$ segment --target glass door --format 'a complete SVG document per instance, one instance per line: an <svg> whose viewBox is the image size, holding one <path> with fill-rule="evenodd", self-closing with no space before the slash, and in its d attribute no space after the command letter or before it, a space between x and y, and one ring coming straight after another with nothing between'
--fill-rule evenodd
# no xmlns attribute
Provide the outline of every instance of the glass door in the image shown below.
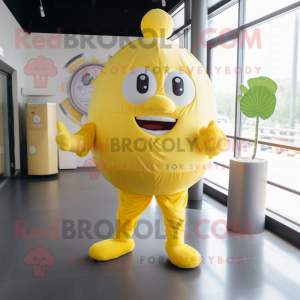
<svg viewBox="0 0 300 300"><path fill-rule="evenodd" d="M12 105L11 92L11 75L4 72L0 70L0 179L6 177L14 175L14 146L13 123Z"/></svg>

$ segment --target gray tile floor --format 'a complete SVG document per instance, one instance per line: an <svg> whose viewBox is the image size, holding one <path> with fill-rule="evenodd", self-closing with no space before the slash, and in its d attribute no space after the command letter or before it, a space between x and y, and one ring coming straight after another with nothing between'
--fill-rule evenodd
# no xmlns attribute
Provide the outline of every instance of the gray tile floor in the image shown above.
<svg viewBox="0 0 300 300"><path fill-rule="evenodd" d="M99 175L99 179L91 179L88 171L78 170L76 171L61 171L57 177L43 179L22 177L10 180L0 190L0 299L157 299L201 299L205 300L242 299L300 299L300 250L267 231L250 239L249 235L233 237L222 224L217 226L216 231L211 228L215 221L226 220L226 207L207 196L206 201L201 210L193 209L186 209L186 242L198 250L205 260L198 268L190 270L179 269L170 263L164 249L164 228L162 214L154 199L149 207L141 216L138 231L135 236L136 247L133 252L113 261L103 263L95 262L88 257L88 249L94 243L102 239L112 237L118 205L117 190ZM56 264L34 269L33 264L25 264L24 259L29 250L38 248L50 249ZM56 221L58 225L57 230L59 236L52 238L41 232L55 226ZM203 224L199 226L199 221L205 219L209 221L208 225ZM15 232L24 225L25 234ZM48 264L49 251L43 253ZM87 236L80 228L87 227ZM210 236L204 240L199 234ZM64 229L68 224L73 230ZM54 236L55 231L49 233Z"/></svg>

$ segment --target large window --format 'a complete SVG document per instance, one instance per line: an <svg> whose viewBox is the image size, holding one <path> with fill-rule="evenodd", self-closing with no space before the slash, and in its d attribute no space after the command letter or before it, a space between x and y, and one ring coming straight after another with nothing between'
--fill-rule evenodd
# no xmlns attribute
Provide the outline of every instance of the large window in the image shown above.
<svg viewBox="0 0 300 300"><path fill-rule="evenodd" d="M185 7L184 3L175 8L175 10L171 12L171 16L172 16L174 22L174 26L173 31L177 31L175 30L181 27L185 24Z"/></svg>
<svg viewBox="0 0 300 300"><path fill-rule="evenodd" d="M295 3L299 1L300 0L246 0L246 18L245 23L248 23L274 12L287 6Z"/></svg>
<svg viewBox="0 0 300 300"><path fill-rule="evenodd" d="M297 154L297 151L279 147L259 145L256 157L267 160L268 162L268 181L272 183L267 186L267 207L274 212L280 214L289 219L300 224L300 196L277 187L279 185L291 190L299 190L300 168L300 154ZM250 154L253 152L254 144L250 142L246 143L248 153Z"/></svg>
<svg viewBox="0 0 300 300"><path fill-rule="evenodd" d="M208 28L213 29L208 32L207 38L210 39L214 38L238 27L238 4L234 4L227 9L223 12L214 16L214 14L213 14L209 17L208 24Z"/></svg>
<svg viewBox="0 0 300 300"><path fill-rule="evenodd" d="M178 44L180 44L178 45L182 48L184 48L184 33L176 37L173 41Z"/></svg>
<svg viewBox="0 0 300 300"><path fill-rule="evenodd" d="M176 15L175 13L173 17L174 25L174 30L178 29L179 28L184 25L185 21L184 23L184 7L182 8L177 12L176 11Z"/></svg>
<svg viewBox="0 0 300 300"><path fill-rule="evenodd" d="M236 45L228 48L221 45L212 49L209 62L210 68L209 72L212 82L215 97L217 106L217 124L227 136L233 136L235 131L236 82L236 75L235 75L237 64L237 49ZM213 182L223 188L227 188L228 184L228 177L229 173L227 169L216 164L214 164L210 170L209 168L205 174L206 179ZM215 162L228 166L230 158L234 157L234 148L232 139L228 139L228 146L222 154L215 158Z"/></svg>
<svg viewBox="0 0 300 300"><path fill-rule="evenodd" d="M214 93L216 100L218 112L218 126L223 130L226 135L234 135L235 127L235 114L236 84L237 58L237 49L236 45L228 49L221 46L219 46L213 49L211 55L211 60L210 65L211 67L209 71L212 82Z"/></svg>
<svg viewBox="0 0 300 300"><path fill-rule="evenodd" d="M170 39L176 43L182 48L187 48L190 52L190 46L191 36L190 38L191 32L190 25L185 26L179 33L175 31L184 26L188 20L189 21L190 16L186 15L185 16L185 12L186 6L185 8L185 3L179 2L178 6L177 6L170 12L169 12L173 19L174 23L173 33L176 33ZM185 18L189 18L186 21Z"/></svg>
<svg viewBox="0 0 300 300"><path fill-rule="evenodd" d="M281 142L300 147L300 60L298 52L299 46L299 9L256 26L248 30L248 36L256 36L260 38L261 44L255 44L245 47L245 65L247 72L244 71L244 82L254 76L266 76L271 78L276 82L278 86L276 110L270 119L260 122L260 138L277 142ZM254 119L248 119L243 115L241 135L246 138L253 137L255 130L255 123Z"/></svg>
<svg viewBox="0 0 300 300"><path fill-rule="evenodd" d="M206 174L206 179L228 190L229 158L240 156L250 157L252 153L255 134L255 120L245 117L240 111L237 96L241 93L237 87L243 84L247 86L247 79L262 76L268 76L278 84L278 90L276 94L277 102L275 112L269 120L260 122L259 142L257 156L267 160L269 165L268 174L267 209L300 224L300 100L300 47L299 43L300 11L300 6L297 1L289 0L234 0L226 6L213 13L209 17L208 27L213 29L208 41L208 51L208 69L214 90L218 112L218 124L226 134L230 145L221 156L216 158L213 166ZM235 34L226 34L228 28L237 29Z"/></svg>

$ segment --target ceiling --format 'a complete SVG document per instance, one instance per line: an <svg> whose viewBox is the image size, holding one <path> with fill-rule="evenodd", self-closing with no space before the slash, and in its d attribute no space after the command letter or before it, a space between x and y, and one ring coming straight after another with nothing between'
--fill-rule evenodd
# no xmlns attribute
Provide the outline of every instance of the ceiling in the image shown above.
<svg viewBox="0 0 300 300"><path fill-rule="evenodd" d="M22 28L26 29L30 32L53 33L57 33L57 28L61 28L61 33L76 34L83 34L90 35L94 34L101 35L128 36L142 36L140 28L140 24L143 17L148 11L154 8L161 8L168 12L181 0L166 0L167 6L162 8L161 0L42 0L42 4L46 15L44 18L41 17L39 8L40 4L40 0L3 0ZM208 4L209 8L214 7L220 2L224 2L224 0L208 0ZM204 0L195 0L199 2Z"/></svg>
<svg viewBox="0 0 300 300"><path fill-rule="evenodd" d="M4 0L4 2L10 10L21 26L31 32L56 33L58 28L62 28L62 33L83 34L115 35L120 36L142 36L140 28L140 24L143 17L148 11L154 8L161 8L168 12L181 0L166 0L167 6L162 8L161 0L42 0L46 17L42 18L39 11L40 0Z"/></svg>

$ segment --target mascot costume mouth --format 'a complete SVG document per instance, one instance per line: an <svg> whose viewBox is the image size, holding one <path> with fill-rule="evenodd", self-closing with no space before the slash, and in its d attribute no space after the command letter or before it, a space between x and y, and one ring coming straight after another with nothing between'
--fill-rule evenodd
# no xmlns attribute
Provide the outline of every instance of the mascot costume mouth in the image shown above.
<svg viewBox="0 0 300 300"><path fill-rule="evenodd" d="M90 247L89 254L95 260L105 261L119 257L133 250L135 245L132 235L139 217L148 206L154 196L163 213L167 241L165 245L165 249L171 262L181 268L195 268L201 263L201 257L197 250L184 243L185 213L188 196L187 189L198 181L203 175L209 162L226 148L226 136L216 125L216 107L210 81L198 60L189 52L167 38L172 35L173 19L165 12L156 8L148 12L142 20L141 27L144 37L134 41L119 50L108 62L93 84L94 88L88 111L88 121L79 132L73 135L67 129L61 121L57 125L59 132L55 140L62 151L73 151L83 158L91 149L94 161L105 178L117 188L120 205L117 214L117 227L114 238L98 242ZM102 147L108 143L110 147Z"/></svg>

